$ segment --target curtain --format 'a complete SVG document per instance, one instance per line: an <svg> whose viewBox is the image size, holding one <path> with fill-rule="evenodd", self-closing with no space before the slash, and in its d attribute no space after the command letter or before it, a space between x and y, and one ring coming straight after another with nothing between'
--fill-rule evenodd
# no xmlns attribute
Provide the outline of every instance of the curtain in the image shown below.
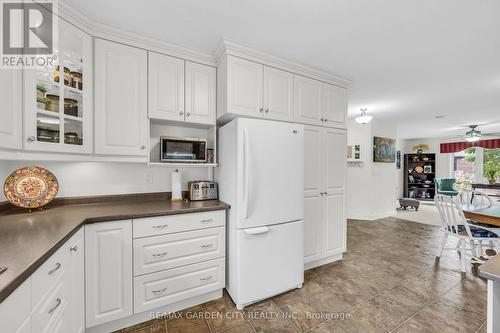
<svg viewBox="0 0 500 333"><path fill-rule="evenodd" d="M480 147L490 149L496 148L500 148L500 139L492 139L488 140L481 140L474 142L469 142L465 141L461 142L443 143L440 144L440 153L452 153L459 152L472 147Z"/></svg>

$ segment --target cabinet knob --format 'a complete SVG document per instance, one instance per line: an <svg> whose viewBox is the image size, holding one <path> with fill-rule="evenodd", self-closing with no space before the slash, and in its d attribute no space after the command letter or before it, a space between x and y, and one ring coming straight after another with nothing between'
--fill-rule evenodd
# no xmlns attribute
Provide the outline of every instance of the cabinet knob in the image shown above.
<svg viewBox="0 0 500 333"><path fill-rule="evenodd" d="M261 114L263 112L263 108L260 108L259 112L260 110Z"/></svg>
<svg viewBox="0 0 500 333"><path fill-rule="evenodd" d="M186 116L189 117L190 115L189 111L188 113L187 111Z"/></svg>
<svg viewBox="0 0 500 333"><path fill-rule="evenodd" d="M184 113L185 112L181 111L179 113L180 116L184 115Z"/></svg>
<svg viewBox="0 0 500 333"><path fill-rule="evenodd" d="M269 109L267 109L266 108L265 113L268 113L269 111Z"/></svg>
<svg viewBox="0 0 500 333"><path fill-rule="evenodd" d="M328 121L326 117L324 120L326 123Z"/></svg>
<svg viewBox="0 0 500 333"><path fill-rule="evenodd" d="M33 142L37 139L33 136L31 136L27 138L27 142Z"/></svg>
<svg viewBox="0 0 500 333"><path fill-rule="evenodd" d="M74 247L70 247L70 251L75 252L77 252L78 248L78 246L76 245L72 246Z"/></svg>
<svg viewBox="0 0 500 333"><path fill-rule="evenodd" d="M321 118L320 121L323 122L324 122L324 118Z"/></svg>
<svg viewBox="0 0 500 333"><path fill-rule="evenodd" d="M143 150L147 149L146 148L146 146L145 145L141 145L140 149Z"/></svg>

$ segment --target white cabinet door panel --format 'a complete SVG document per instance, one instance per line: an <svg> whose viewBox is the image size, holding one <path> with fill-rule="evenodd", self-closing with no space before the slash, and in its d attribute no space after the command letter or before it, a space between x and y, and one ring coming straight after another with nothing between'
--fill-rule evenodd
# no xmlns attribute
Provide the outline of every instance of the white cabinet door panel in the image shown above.
<svg viewBox="0 0 500 333"><path fill-rule="evenodd" d="M90 224L85 226L85 263L86 297L86 326L89 327L132 315L132 220L119 221Z"/></svg>
<svg viewBox="0 0 500 333"><path fill-rule="evenodd" d="M324 133L324 145L325 149L324 154L326 161L325 166L326 170L325 189L329 194L337 194L344 193L345 188L346 168L346 146L347 142L345 130L338 130L325 128Z"/></svg>
<svg viewBox="0 0 500 333"><path fill-rule="evenodd" d="M324 124L329 127L346 128L347 104L347 89L328 84L323 84L323 104L325 121Z"/></svg>
<svg viewBox="0 0 500 333"><path fill-rule="evenodd" d="M266 118L277 120L291 121L293 117L293 74L285 71L266 66L264 66L264 89L263 94L264 116Z"/></svg>
<svg viewBox="0 0 500 333"><path fill-rule="evenodd" d="M95 39L95 152L99 154L147 156L148 127L147 112L147 51L107 41Z"/></svg>
<svg viewBox="0 0 500 333"><path fill-rule="evenodd" d="M322 125L321 119L323 118L321 105L322 87L322 82L298 75L294 75L294 118L295 122L303 123L313 125Z"/></svg>
<svg viewBox="0 0 500 333"><path fill-rule="evenodd" d="M323 150L323 129L319 127L305 126L304 129L304 166L305 170L304 175L304 191L307 196L317 195L324 189L323 177L323 161L324 159L322 154Z"/></svg>
<svg viewBox="0 0 500 333"><path fill-rule="evenodd" d="M189 122L208 124L215 124L216 112L216 68L200 64L190 62L186 62L186 107L185 120Z"/></svg>
<svg viewBox="0 0 500 333"><path fill-rule="evenodd" d="M22 89L22 70L6 69L2 69L0 73L0 99L2 102L2 106L0 109L0 148L17 149L22 149L22 100L23 96Z"/></svg>
<svg viewBox="0 0 500 333"><path fill-rule="evenodd" d="M304 199L304 262L307 263L321 258L322 239L322 211L323 197L318 194L313 196L306 196Z"/></svg>
<svg viewBox="0 0 500 333"><path fill-rule="evenodd" d="M263 114L262 100L263 82L263 65L235 57L228 56L227 60L228 72L228 107L227 112L233 113L246 116L259 117Z"/></svg>
<svg viewBox="0 0 500 333"><path fill-rule="evenodd" d="M70 282L70 302L69 313L71 325L71 332L76 333L83 333L85 330L85 270L84 253L85 249L84 238L84 229L82 228L69 240L65 246L66 250L70 252L70 276L69 280Z"/></svg>
<svg viewBox="0 0 500 333"><path fill-rule="evenodd" d="M323 248L324 256L328 256L338 254L345 251L345 235L346 231L345 229L346 225L344 207L345 207L344 200L344 195L327 195L326 197L323 233L324 237L323 244Z"/></svg>
<svg viewBox="0 0 500 333"><path fill-rule="evenodd" d="M153 119L174 120L184 121L184 115L184 60L160 54L149 52L148 75L149 86L148 87L149 117Z"/></svg>

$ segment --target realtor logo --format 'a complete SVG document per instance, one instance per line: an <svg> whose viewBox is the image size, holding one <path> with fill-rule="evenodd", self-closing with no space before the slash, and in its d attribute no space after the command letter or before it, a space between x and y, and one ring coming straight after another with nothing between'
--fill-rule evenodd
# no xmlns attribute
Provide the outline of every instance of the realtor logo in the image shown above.
<svg viewBox="0 0 500 333"><path fill-rule="evenodd" d="M55 27L57 27L57 16L55 12L56 7L53 1L15 1L3 0L1 3L1 14L2 22L1 26L2 50L1 66L5 68L48 66L52 65L56 58L53 53L54 49L55 33Z"/></svg>

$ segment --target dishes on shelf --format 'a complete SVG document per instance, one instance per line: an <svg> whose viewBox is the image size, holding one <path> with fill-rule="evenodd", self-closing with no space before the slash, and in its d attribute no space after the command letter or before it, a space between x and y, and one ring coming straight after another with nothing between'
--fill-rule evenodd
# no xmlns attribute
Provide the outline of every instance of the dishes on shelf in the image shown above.
<svg viewBox="0 0 500 333"><path fill-rule="evenodd" d="M35 209L44 206L53 200L57 194L59 189L59 184L54 174L44 168L38 167L24 167L15 171L6 178L4 185L4 192L6 199L14 205L22 208Z"/></svg>
<svg viewBox="0 0 500 333"><path fill-rule="evenodd" d="M45 110L53 112L59 112L59 96L54 94L47 94L46 97L46 105Z"/></svg>
<svg viewBox="0 0 500 333"><path fill-rule="evenodd" d="M414 168L414 172L419 173L423 173L424 169L422 166L417 166Z"/></svg>

